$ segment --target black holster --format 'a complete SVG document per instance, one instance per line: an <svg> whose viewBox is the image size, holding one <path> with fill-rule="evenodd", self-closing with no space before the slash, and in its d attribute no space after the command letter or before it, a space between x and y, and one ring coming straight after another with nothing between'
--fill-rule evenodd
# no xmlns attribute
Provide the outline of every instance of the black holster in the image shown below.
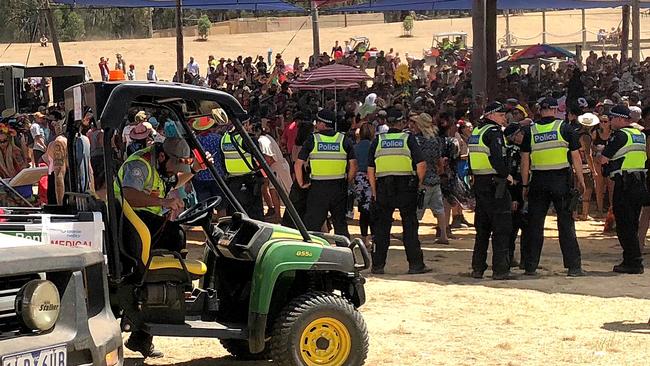
<svg viewBox="0 0 650 366"><path fill-rule="evenodd" d="M495 198L498 199L504 199L507 188L507 179L503 178L494 177L493 180L495 187Z"/></svg>

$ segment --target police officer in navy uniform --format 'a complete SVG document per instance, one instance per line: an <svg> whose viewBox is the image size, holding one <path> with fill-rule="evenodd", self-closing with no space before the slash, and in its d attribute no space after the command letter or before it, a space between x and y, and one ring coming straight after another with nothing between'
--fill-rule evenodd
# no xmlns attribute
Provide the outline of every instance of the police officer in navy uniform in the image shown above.
<svg viewBox="0 0 650 366"><path fill-rule="evenodd" d="M578 195L583 193L585 187L581 161L579 136L569 124L556 117L558 102L555 98L547 97L539 102L542 119L524 130L524 136L521 148L521 169L524 198L528 199L529 214L528 218L529 248L524 265L526 275L536 275L543 244L545 220L551 201L556 211L559 235L559 242L563 256L564 267L568 269L568 277L584 276L581 264L581 255L575 231L575 224L572 212L572 202L576 203ZM576 167L575 172L579 193L572 189L574 180L572 166Z"/></svg>
<svg viewBox="0 0 650 366"><path fill-rule="evenodd" d="M357 162L354 151L353 142L343 134L334 130L336 116L334 112L326 108L317 113L316 132L305 141L294 167L296 182L301 188L309 188L306 210L303 220L308 230L313 231L320 231L327 217L328 211L331 215L332 223L336 234L349 237L346 213L347 213L348 185L352 183L357 170ZM311 170L311 184L305 183L303 168L308 160Z"/></svg>
<svg viewBox="0 0 650 366"><path fill-rule="evenodd" d="M375 248L372 255L372 267L371 272L375 274L383 274L388 252L394 209L399 208L403 229L403 242L409 266L408 274L430 273L431 269L425 266L418 234L417 203L418 199L418 188L422 187L426 172L426 165L420 148L414 136L403 131L404 125L404 118L402 112L396 108L392 107L387 110L387 123L389 130L385 133L378 135L371 144L369 152L368 167L368 176L374 201L371 209L373 217L373 229Z"/></svg>
<svg viewBox="0 0 650 366"><path fill-rule="evenodd" d="M472 278L482 278L488 266L486 262L489 243L492 236L492 261L493 279L498 280L510 279L510 269L509 240L512 228L511 203L512 202L508 187L514 181L509 173L509 167L506 161L504 136L501 127L507 123L505 106L498 102L493 102L485 107L484 114L479 126L474 129L468 141L470 168L474 176L474 188L476 200L475 219L476 234L472 262Z"/></svg>
<svg viewBox="0 0 650 366"><path fill-rule="evenodd" d="M255 220L263 220L263 207L261 189L263 180L257 169L257 164L249 148L244 144L243 139L239 132L233 128L233 129L222 136L220 145L223 156L223 164L227 173L226 182L228 186L247 213L249 217ZM243 123L243 126L255 143L255 139L252 135L253 123L249 120ZM228 214L232 214L234 209L229 205L228 210Z"/></svg>
<svg viewBox="0 0 650 366"><path fill-rule="evenodd" d="M631 274L642 274L644 271L642 255L637 234L641 209L644 204L648 204L648 194L645 177L647 172L645 165L647 159L646 150L646 138L642 132L631 126L630 111L628 107L620 105L612 108L609 113L610 123L614 131L603 152L599 159L601 164L607 164L604 168L604 172L614 181L613 204L613 209L616 221L616 229L619 241L623 251L623 262L613 268L613 272Z"/></svg>
<svg viewBox="0 0 650 366"><path fill-rule="evenodd" d="M509 188L512 199L512 229L510 237L509 250L510 268L519 266L523 270L523 264L528 248L528 239L527 224L528 208L523 198L523 189L521 181L521 151L520 146L523 140L523 126L518 122L511 122L504 131L506 147L506 158L510 170L510 174L513 178L514 182ZM520 261L514 259L516 247L516 240L521 230L520 247Z"/></svg>

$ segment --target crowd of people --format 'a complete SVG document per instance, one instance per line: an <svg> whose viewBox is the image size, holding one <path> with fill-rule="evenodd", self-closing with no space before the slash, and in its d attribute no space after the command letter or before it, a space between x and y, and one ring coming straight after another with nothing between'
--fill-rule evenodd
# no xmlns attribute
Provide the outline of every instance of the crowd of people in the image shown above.
<svg viewBox="0 0 650 366"><path fill-rule="evenodd" d="M650 217L650 210L639 207L640 222L630 226L620 224L620 214L629 218L636 214L617 209L616 177L608 170L614 157L610 142L618 139L622 118L639 131L650 132L650 58L638 64L613 54L591 52L585 59L552 64L501 67L497 73L495 103L473 93L471 83L471 52L461 46L448 50L447 56L430 65L392 50L372 53L368 49L335 44L330 52L310 59L307 65L298 58L287 64L281 54L231 59L209 57L204 68L191 57L183 74L183 82L219 89L232 94L250 114L244 126L257 143L265 159L301 215L308 229L328 231L331 224L336 234L349 236L348 223L356 203L363 242L373 251L373 273L384 274L393 210L400 209L404 231L402 238L412 274L430 271L423 263L417 229L427 208L436 218L436 244L453 245L454 230L471 226L462 213L474 209L478 235L472 267L475 278L484 276L488 240L498 241L499 260L493 264L494 279L510 278L510 268L519 266L529 275L535 275L540 258L544 217L551 201L559 219L560 243L569 275L582 276L579 245L575 235L574 220L606 220L606 229L624 237L626 258L617 271L636 274L643 271L640 254L630 254L629 226L634 228L637 246L642 249ZM243 145L224 111L216 109L211 116L189 121L204 148L212 154L218 171L253 218L292 226L290 218L282 215L278 190L267 177L255 173L257 165L249 151L244 151L244 158L230 147ZM32 115L4 114L0 132L0 174L7 179L25 167L42 163L52 167L56 159L49 154L62 132L63 110L59 107L42 108ZM114 149L123 148L122 160L150 146L178 136L178 124L166 112L130 109L128 124L116 138ZM303 73L334 62L357 67L371 74L372 83L334 93L291 90L291 83ZM559 168L563 181L555 176L540 187L539 182L555 173L540 170L534 138L541 133L560 137L570 152ZM93 111L86 111L81 134L88 137L80 147L88 150L89 164L96 168L92 185L101 190L103 139L94 124ZM200 172L177 195L186 205L221 194L208 172ZM112 70L120 70L127 80L137 80L136 67L118 53L113 69L103 56L99 64L101 80L110 80ZM472 153L503 156L503 162L492 162L493 158L472 158ZM521 258L513 258L519 230L521 234ZM149 66L146 80L158 80L154 65ZM223 204L221 215L233 209ZM557 183L567 190L557 192ZM490 144L502 144L498 151Z"/></svg>

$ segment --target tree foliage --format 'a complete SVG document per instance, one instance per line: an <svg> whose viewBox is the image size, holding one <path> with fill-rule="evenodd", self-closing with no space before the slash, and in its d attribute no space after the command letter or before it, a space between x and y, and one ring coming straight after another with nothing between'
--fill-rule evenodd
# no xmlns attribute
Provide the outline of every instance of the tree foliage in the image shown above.
<svg viewBox="0 0 650 366"><path fill-rule="evenodd" d="M63 24L62 31L62 41L75 41L79 40L83 38L85 34L85 21L75 12L69 12Z"/></svg>
<svg viewBox="0 0 650 366"><path fill-rule="evenodd" d="M208 35L212 24L208 16L204 14L198 19L197 28L199 36L204 40L208 38Z"/></svg>

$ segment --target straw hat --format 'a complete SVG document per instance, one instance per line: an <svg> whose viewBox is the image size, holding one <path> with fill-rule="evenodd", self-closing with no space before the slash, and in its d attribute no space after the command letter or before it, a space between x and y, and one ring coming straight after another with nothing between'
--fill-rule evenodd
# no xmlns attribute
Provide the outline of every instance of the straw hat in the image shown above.
<svg viewBox="0 0 650 366"><path fill-rule="evenodd" d="M201 117L199 117L194 119L192 124L192 128L197 131L205 131L211 128L215 125L215 120L209 117L205 116Z"/></svg>
<svg viewBox="0 0 650 366"><path fill-rule="evenodd" d="M583 114L578 117L578 122L583 126L588 127L592 127L598 125L600 122L599 118L595 115L591 113L587 113Z"/></svg>
<svg viewBox="0 0 650 366"><path fill-rule="evenodd" d="M221 126L226 125L229 123L229 118L227 114L224 109L220 108L216 108L212 110L212 116L217 125Z"/></svg>

